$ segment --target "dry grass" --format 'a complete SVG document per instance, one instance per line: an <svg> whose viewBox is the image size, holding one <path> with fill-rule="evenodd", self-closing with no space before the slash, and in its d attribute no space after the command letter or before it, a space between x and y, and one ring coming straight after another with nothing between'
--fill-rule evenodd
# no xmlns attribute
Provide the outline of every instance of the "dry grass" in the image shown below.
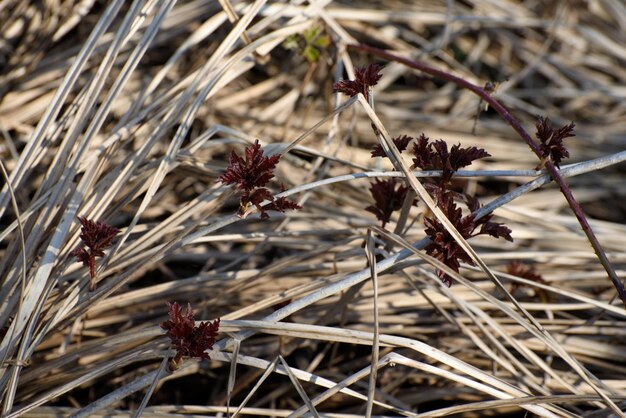
<svg viewBox="0 0 626 418"><path fill-rule="evenodd" d="M531 130L537 115L549 116L557 125L576 121L576 136L568 142L572 158L562 170L620 276L626 268L626 186L623 181L626 137L626 8L622 1L447 1L281 2L135 0L42 2L9 0L0 3L0 154L5 177L0 198L0 389L3 416L222 416L227 413L256 416L479 416L606 417L626 408L626 310L614 300L615 291L560 192L544 173L533 171L538 161L508 125L470 93L390 62L374 92L375 106L332 93L332 84L372 59L344 48L354 40L389 49L479 83L499 82L495 96ZM513 230L514 243L478 238L469 241L479 259L515 297L516 307L482 270L465 265L449 289L435 275L436 261L424 254L424 202L411 210L406 229L396 227L397 216L384 232L365 207L371 204L368 178L405 175L368 155L376 140L372 122L386 135L426 135L484 148L493 156L461 173L467 193L475 194ZM237 195L216 181L227 165L229 153L258 138L269 152L284 152L272 190L279 191L281 181L304 209L260 220L258 214L237 218ZM166 301L192 302L198 319L222 318L220 337L208 362L189 359L173 374L164 366L172 351L158 324L166 318ZM68 254L79 243L77 215L106 221L123 231L99 266L97 290L88 292L88 272ZM284 41L316 26L333 39L315 63L308 63L299 49L286 49ZM537 283L503 273L513 259L535 266L546 282ZM417 189L423 172L406 178Z"/></svg>

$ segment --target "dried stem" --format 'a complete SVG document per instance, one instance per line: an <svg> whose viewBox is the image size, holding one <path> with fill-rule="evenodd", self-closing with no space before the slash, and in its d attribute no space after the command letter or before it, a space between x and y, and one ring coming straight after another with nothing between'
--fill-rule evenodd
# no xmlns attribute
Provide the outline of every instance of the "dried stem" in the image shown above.
<svg viewBox="0 0 626 418"><path fill-rule="evenodd" d="M90 278L89 291L91 292L95 291L96 283L96 259L94 254L90 253L89 260L89 266Z"/></svg>

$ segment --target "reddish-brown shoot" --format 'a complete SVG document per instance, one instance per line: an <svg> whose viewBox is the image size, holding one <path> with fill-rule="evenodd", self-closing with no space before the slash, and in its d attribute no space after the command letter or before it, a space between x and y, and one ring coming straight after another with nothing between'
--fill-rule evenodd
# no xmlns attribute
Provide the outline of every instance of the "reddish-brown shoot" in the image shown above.
<svg viewBox="0 0 626 418"><path fill-rule="evenodd" d="M508 263L506 272L511 275L527 279L540 284L546 284L546 282L541 275L537 272L533 266L526 265L519 261L516 260ZM537 288L536 293L542 301L547 302L552 301L552 294L541 288ZM515 293L517 289L524 287L524 285L514 281L511 287L511 293Z"/></svg>
<svg viewBox="0 0 626 418"><path fill-rule="evenodd" d="M437 204L465 240L478 235L487 235L512 241L511 230L502 224L491 221L492 215L487 215L477 219L474 214L480 206L476 198L451 190L453 174L461 168L471 165L475 160L491 156L485 150L474 146L463 148L458 144L448 149L448 144L442 140L432 141L422 133L412 147L414 166L424 170L441 170L442 174L438 180L430 180L425 186ZM461 261L474 266L472 258L466 253L444 226L436 217L427 215L424 219L426 235L431 239L431 243L425 248L426 252L458 273ZM408 189L394 178L386 180L376 180L370 188L375 204L369 206L365 209L374 214L382 223L383 229L390 219L393 212L402 208ZM404 134L392 140L401 152L407 149L413 138ZM462 216L462 210L454 200L463 200L471 213L466 216ZM451 286L451 277L442 271L437 271L438 275L444 284ZM379 145L372 150L372 157L384 156L383 148Z"/></svg>
<svg viewBox="0 0 626 418"><path fill-rule="evenodd" d="M449 151L447 143L441 139L433 142L422 133L418 140L414 145L412 150L414 155L413 161L414 167L418 167L423 170L442 170L443 172L440 178L440 184L450 182L453 173L464 167L471 165L474 160L491 156L483 149L475 147L461 148L459 144L453 145Z"/></svg>
<svg viewBox="0 0 626 418"><path fill-rule="evenodd" d="M176 370L180 365L183 357L195 357L201 359L208 359L210 358L206 350L210 350L215 343L219 330L220 319L219 318L212 322L202 322L196 326L193 311L189 303L184 311L177 302L167 303L168 308L169 320L165 321L160 324L161 328L167 331L167 335L170 339L173 347L178 351L175 356L170 362L170 370Z"/></svg>
<svg viewBox="0 0 626 418"><path fill-rule="evenodd" d="M402 135L393 139L394 144L401 153L407 148L409 144L414 138L406 135ZM378 157L387 157L381 145L377 143L373 148L371 152L371 158Z"/></svg>
<svg viewBox="0 0 626 418"><path fill-rule="evenodd" d="M428 189L437 204L464 239L480 235L487 235L512 241L511 230L504 225L490 221L492 214L476 219L474 213L480 206L476 198L451 191L451 180L454 173L464 167L471 165L475 160L491 156L483 149L472 147L463 148L458 144L448 148L448 144L443 139L432 142L422 133L412 148L414 166L424 170L441 170L442 174L435 184L430 183ZM436 217L426 216L424 220L426 227L425 232L432 241L425 249L427 253L441 261L454 271L459 273L460 261L474 266L472 258L466 253L444 226ZM368 206L366 210L372 212L382 223L383 229L390 218L393 212L402 208L408 189L401 185L397 188L398 183L396 179L376 180L370 188L375 204ZM355 80L343 80L334 85L334 90L352 96L361 93L368 99L368 89L377 83L381 77L378 64L371 64L364 68L357 70ZM552 159L561 157L558 146L563 144L558 140L568 135L569 131L564 128L557 131L546 130L551 140L546 142ZM413 140L411 136L401 135L392 140L400 152L404 151ZM462 216L462 210L454 200L459 197L463 197L471 213L466 216ZM372 157L384 157L385 153L381 145L376 145L371 153ZM451 286L451 277L442 271L438 271L438 275L447 286Z"/></svg>
<svg viewBox="0 0 626 418"><path fill-rule="evenodd" d="M96 257L102 257L105 255L104 250L110 247L114 238L120 231L118 228L112 227L103 222L99 222L82 217L77 217L82 226L81 231L80 238L84 246L80 246L71 252L78 262L82 262L85 267L89 267L90 277L90 284L89 291L95 291L96 267Z"/></svg>
<svg viewBox="0 0 626 418"><path fill-rule="evenodd" d="M535 135L540 142L539 149L542 161L536 169L542 169L548 159L552 161L557 168L560 168L560 162L565 158L569 158L569 153L562 141L566 138L575 136L573 131L575 126L573 122L555 130L550 124L550 120L547 118L540 117L536 125L537 130Z"/></svg>
<svg viewBox="0 0 626 418"><path fill-rule="evenodd" d="M260 213L263 220L269 218L267 210L275 210L281 212L291 209L302 209L299 205L283 197L275 198L271 191L265 187L274 176L274 171L280 159L280 154L269 157L265 156L260 144L257 139L255 143L245 149L245 157L241 157L233 150L231 154L230 161L225 173L220 176L217 180L225 184L235 184L242 192L238 214L242 217L250 206L254 205ZM267 200L272 202L264 207L260 204Z"/></svg>
<svg viewBox="0 0 626 418"><path fill-rule="evenodd" d="M371 186L370 191L375 202L376 203L365 208L365 210L370 212L376 215L377 219L382 222L383 229L389 221L393 212L402 208L408 189L404 186L395 178L391 178L384 180L376 180Z"/></svg>
<svg viewBox="0 0 626 418"><path fill-rule="evenodd" d="M493 215L487 215L477 219L473 214L480 206L477 199L466 195L466 204L472 213L462 217L462 210L455 203L450 193L442 193L444 201L437 204L464 239L468 239L480 235L489 235L495 238L504 238L509 241L513 241L510 229L502 224L490 221ZM432 242L424 248L428 254L439 260L456 272L459 273L460 261L471 265L475 265L471 257L467 254L439 220L434 217L425 217L424 221L426 226L425 232ZM451 277L442 271L437 271L438 275L444 284L451 287Z"/></svg>
<svg viewBox="0 0 626 418"><path fill-rule="evenodd" d="M382 66L377 64L370 64L365 67L355 69L355 80L342 80L334 84L333 89L334 92L340 92L352 97L360 93L367 99L369 98L368 88L377 84L382 76L380 73Z"/></svg>

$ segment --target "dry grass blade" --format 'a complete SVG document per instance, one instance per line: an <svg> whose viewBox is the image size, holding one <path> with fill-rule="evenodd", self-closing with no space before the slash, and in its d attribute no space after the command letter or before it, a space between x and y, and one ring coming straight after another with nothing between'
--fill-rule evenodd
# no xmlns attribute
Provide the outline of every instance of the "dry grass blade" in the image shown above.
<svg viewBox="0 0 626 418"><path fill-rule="evenodd" d="M239 354L240 344L240 340L234 339L233 349L232 356L232 360L229 372L227 392L227 407L229 412L231 400L231 395L235 386L236 372L237 361Z"/></svg>
<svg viewBox="0 0 626 418"><path fill-rule="evenodd" d="M107 407L125 398L135 392L139 391L152 383L159 380L162 376L162 371L160 368L157 370L147 374L112 392L105 396L100 397L97 401L90 404L71 415L74 417L87 417L92 416Z"/></svg>
<svg viewBox="0 0 626 418"><path fill-rule="evenodd" d="M272 362L265 368L264 372L257 382L255 386L249 391L247 396L242 402L233 415L233 418L239 416L239 415L249 400L254 394L260 388L263 383L276 368L279 359L277 358ZM234 361L234 355L233 358Z"/></svg>
<svg viewBox="0 0 626 418"><path fill-rule="evenodd" d="M158 383L161 376L165 370L169 361L168 357L165 357L156 372L156 375L141 403L137 409L133 416L135 418L139 418L142 414L146 407Z"/></svg>
<svg viewBox="0 0 626 418"><path fill-rule="evenodd" d="M309 411L314 417L319 418L320 416L306 393L302 387L298 379L294 374L291 368L286 362L282 356L278 357L280 363L282 364L296 390L300 396L307 407Z"/></svg>
<svg viewBox="0 0 626 418"><path fill-rule="evenodd" d="M22 263L21 275L22 277L19 296L19 302L17 308L17 315L19 315L22 309L22 297L25 293L26 281L26 252L24 236L24 231L22 223L20 219L20 211L17 205L16 197L4 164L0 159L0 168L8 189L11 199L12 206L16 217L22 253L21 259ZM20 350L18 354L6 395L2 413L7 414L10 410L13 404L19 372L23 364L23 352ZM5 351L0 364L5 364L8 352ZM9 338L13 340L15 330L14 328Z"/></svg>
<svg viewBox="0 0 626 418"><path fill-rule="evenodd" d="M337 393L347 387L366 376L371 374L372 366L368 366L367 368L360 370L339 382L334 386L321 393L311 400L314 405L319 404ZM378 360L375 366L377 369L392 363L392 353L389 353ZM296 418L303 415L306 411L306 407L302 406L289 415L290 418ZM403 415L411 416L413 415L400 409L396 409L390 408L395 412ZM372 404L379 402L372 400Z"/></svg>
<svg viewBox="0 0 626 418"><path fill-rule="evenodd" d="M376 261L376 257L373 238L371 231L369 229L366 238L366 254L368 262L370 266L370 271L374 293L373 297L374 319L374 330L373 334L374 338L372 343L371 365L368 390L368 400L366 406L366 417L370 417L372 413L374 396L375 395L377 372L377 368L379 357L379 330L378 285L377 272L375 267Z"/></svg>

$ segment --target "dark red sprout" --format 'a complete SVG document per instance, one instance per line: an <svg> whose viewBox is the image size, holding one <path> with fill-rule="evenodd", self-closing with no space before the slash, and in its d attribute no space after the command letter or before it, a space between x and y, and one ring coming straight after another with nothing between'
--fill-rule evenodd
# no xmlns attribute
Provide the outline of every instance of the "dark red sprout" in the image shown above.
<svg viewBox="0 0 626 418"><path fill-rule="evenodd" d="M566 138L575 136L574 131L575 124L573 122L560 128L556 129L551 127L549 119L540 117L536 125L537 130L536 135L540 142L539 148L542 159L542 163L537 168L542 168L546 160L550 159L558 169L560 166L560 162L565 158L569 158L569 153L562 141Z"/></svg>
<svg viewBox="0 0 626 418"><path fill-rule="evenodd" d="M439 205L448 219L465 240L478 235L488 235L498 238L502 237L509 241L513 241L510 229L502 224L489 221L493 215L488 215L476 220L474 213L462 217L462 210L456 204L449 194L442 194L446 201ZM474 266L471 258L456 241L441 222L433 217L425 217L424 221L426 226L425 232L432 242L425 247L427 253L442 262L458 274L461 261ZM467 197L467 204L471 211L475 212L480 206L475 198ZM437 273L444 284L451 287L451 277L438 269Z"/></svg>
<svg viewBox="0 0 626 418"><path fill-rule="evenodd" d="M394 144L401 153L407 148L409 144L414 138L406 135L402 135L393 139ZM387 157L381 145L377 143L373 148L371 152L371 158L378 157Z"/></svg>
<svg viewBox="0 0 626 418"><path fill-rule="evenodd" d="M442 170L443 172L440 181L442 183L448 183L455 172L464 167L471 165L473 161L482 158L491 156L483 149L475 147L460 148L460 144L453 145L449 151L447 143L443 140L439 140L432 142L422 133L413 147L413 152L414 156L413 160L414 166L424 170Z"/></svg>
<svg viewBox="0 0 626 418"><path fill-rule="evenodd" d="M355 80L342 80L334 84L333 89L334 92L340 92L352 97L360 93L363 94L366 99L369 99L368 91L368 87L376 85L382 76L380 73L382 66L378 64L369 64L365 67L355 69Z"/></svg>
<svg viewBox="0 0 626 418"><path fill-rule="evenodd" d="M269 218L267 210L276 210L282 212L288 209L302 209L299 205L284 198L275 199L271 191L264 186L274 177L274 171L280 159L280 154L268 157L264 153L258 140L245 149L245 158L240 157L233 149L231 153L229 164L225 172L217 180L225 184L236 184L238 189L243 192L240 198L240 205L238 213L241 217L250 205L254 205L260 213L263 220ZM272 202L264 207L260 204L267 200Z"/></svg>
<svg viewBox="0 0 626 418"><path fill-rule="evenodd" d="M167 335L170 339L172 345L177 351L176 355L170 363L170 368L173 370L177 368L184 357L193 357L201 359L211 359L206 351L212 349L219 331L220 318L212 322L202 322L198 325L195 324L194 316L191 304L187 303L187 307L184 311L177 302L167 303L168 308L169 320L165 321L160 324L161 328L167 331Z"/></svg>
<svg viewBox="0 0 626 418"><path fill-rule="evenodd" d="M267 210L274 210L280 212L284 212L287 210L298 210L303 208L295 202L291 201L284 197L279 197L272 202L268 205Z"/></svg>
<svg viewBox="0 0 626 418"><path fill-rule="evenodd" d="M493 215L491 213L473 221L476 228L480 226L480 231L472 236L481 235L488 235L497 238L504 238L508 241L513 242L511 235L511 230L503 224L491 221ZM467 216L475 219L474 213L480 209L480 205L479 200L471 196L466 196L466 202L471 214Z"/></svg>
<svg viewBox="0 0 626 418"><path fill-rule="evenodd" d="M509 263L506 270L508 274L527 279L534 282L542 284L546 283L541 274L538 273L533 266L524 265L522 262L516 260ZM553 294L541 288L535 288L536 293L542 301L547 302L551 301L553 298ZM516 292L520 288L524 287L524 284L517 282L513 282L511 288L511 293Z"/></svg>
<svg viewBox="0 0 626 418"><path fill-rule="evenodd" d="M516 260L511 262L507 266L507 273L511 275L527 279L533 281L541 283L545 283L545 281L541 275L537 273L537 272L533 266L528 266L519 261Z"/></svg>
<svg viewBox="0 0 626 418"><path fill-rule="evenodd" d="M402 208L402 206L407 194L408 188L404 186L395 178L391 178L384 180L376 180L371 186L370 191L376 203L365 208L365 210L374 214L382 223L383 229L389 221L393 212Z"/></svg>
<svg viewBox="0 0 626 418"><path fill-rule="evenodd" d="M89 267L90 277L90 291L95 291L96 267L96 257L102 257L105 255L104 250L110 247L114 238L120 231L118 228L112 227L104 222L99 222L82 217L77 217L82 226L80 237L83 245L75 249L71 252L78 262L82 262L85 267ZM84 248L86 245L87 249Z"/></svg>
<svg viewBox="0 0 626 418"><path fill-rule="evenodd" d="M442 170L441 177L436 181L426 180L424 186L438 206L464 239L468 239L478 235L487 235L512 241L511 230L503 224L491 221L492 215L490 214L477 219L475 213L480 207L478 200L473 197L451 190L453 176L456 171L472 164L475 160L491 156L485 150L474 146L463 148L458 144L448 148L448 144L443 139L432 142L423 132L413 146L413 166L425 170ZM438 219L431 214L424 216L425 232L431 241L425 248L427 253L458 273L461 261L474 266L472 258L467 254ZM375 214L384 228L394 211L402 208L408 189L401 185L396 189L398 181L394 178L376 182L370 188L375 204L367 207L366 210ZM414 139L406 134L393 139L394 143L400 152L404 151ZM451 287L452 277L438 269L437 274L444 284ZM455 200L464 200L471 213L463 217L461 208L456 205ZM385 156L382 146L377 144L372 151L372 157Z"/></svg>
<svg viewBox="0 0 626 418"><path fill-rule="evenodd" d="M246 194L247 192L243 194L240 201L240 205L238 214L242 217L246 210L247 210L248 204L254 205L261 214L261 218L266 219L270 217L266 212L270 208L267 206L264 207L260 205L266 200L272 201L274 199L273 195L269 189L262 187L253 190L250 194Z"/></svg>
<svg viewBox="0 0 626 418"><path fill-rule="evenodd" d="M230 161L225 173L217 179L224 184L236 184L238 189L249 193L255 188L265 186L274 176L274 170L281 157L280 153L270 157L265 156L258 139L255 143L245 149L245 159L239 156L234 150L231 152Z"/></svg>

